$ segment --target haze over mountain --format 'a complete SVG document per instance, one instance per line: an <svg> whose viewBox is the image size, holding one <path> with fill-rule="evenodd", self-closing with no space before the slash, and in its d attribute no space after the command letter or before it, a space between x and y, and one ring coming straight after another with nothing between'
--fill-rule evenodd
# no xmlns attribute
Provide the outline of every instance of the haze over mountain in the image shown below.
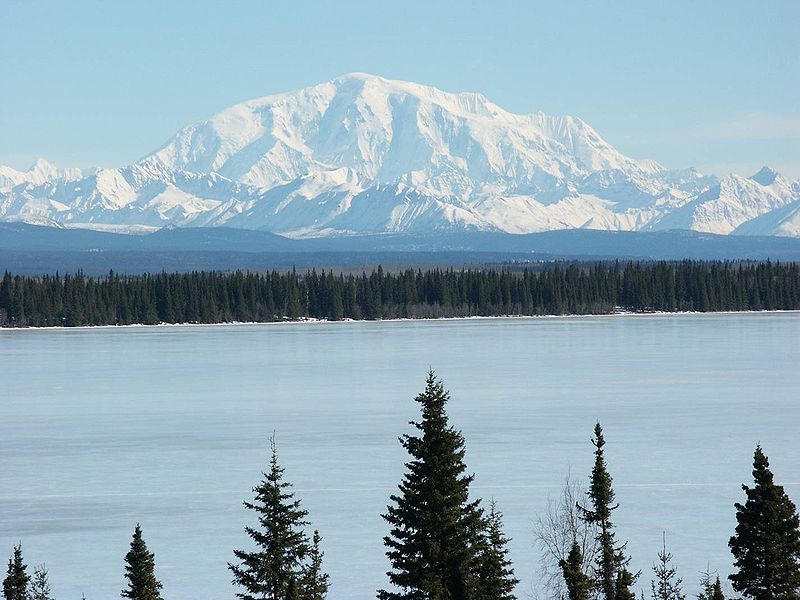
<svg viewBox="0 0 800 600"><path fill-rule="evenodd" d="M0 166L0 220L122 231L150 230L167 226L218 226L269 231L295 237L474 230L525 233L578 228L617 231L682 229L721 234L800 236L800 182L790 182L767 167L749 179L732 174L720 179L690 169L668 170L654 162L625 157L579 118L511 114L477 93L450 94L431 87L355 73L306 89L243 102L182 130L160 148L128 167L95 170L59 169L40 159L28 172Z"/></svg>

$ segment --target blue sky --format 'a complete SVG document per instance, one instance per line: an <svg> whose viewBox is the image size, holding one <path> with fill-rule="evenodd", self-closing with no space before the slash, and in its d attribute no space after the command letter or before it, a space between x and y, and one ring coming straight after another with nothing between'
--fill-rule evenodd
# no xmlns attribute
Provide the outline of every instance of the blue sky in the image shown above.
<svg viewBox="0 0 800 600"><path fill-rule="evenodd" d="M750 174L764 163L800 178L800 1L679 1L473 2L289 1L163 2L1 0L0 5L0 163L24 168L40 155L62 166L113 166L127 164L159 146L179 128L239 101L318 83L347 72L361 71L433 85L449 91L478 91L510 111L576 115L584 119L623 152L636 158L652 158L670 167L695 166L709 172Z"/></svg>

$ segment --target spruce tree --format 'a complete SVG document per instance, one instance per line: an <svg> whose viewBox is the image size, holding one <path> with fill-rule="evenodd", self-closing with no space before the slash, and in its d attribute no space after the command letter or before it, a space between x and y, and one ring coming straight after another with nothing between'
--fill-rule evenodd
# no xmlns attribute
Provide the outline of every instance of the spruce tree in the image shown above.
<svg viewBox="0 0 800 600"><path fill-rule="evenodd" d="M614 598L617 600L636 600L635 594L631 589L637 579L637 575L632 574L626 567L621 567L618 571L615 579L614 590Z"/></svg>
<svg viewBox="0 0 800 600"><path fill-rule="evenodd" d="M271 455L269 472L263 474L263 479L253 490L255 497L254 502L244 502L244 507L257 513L258 527L245 527L246 532L257 547L253 551L235 550L234 554L240 563L228 565L233 574L233 583L243 589L235 595L242 600L285 600L290 592L290 584L296 588L292 593L299 593L298 581L303 577L304 561L310 550L307 536L303 529L308 523L305 519L307 514L290 490L292 486L283 479L284 470L278 462L274 436L270 439Z"/></svg>
<svg viewBox="0 0 800 600"><path fill-rule="evenodd" d="M51 589L48 578L48 574L45 565L39 565L35 567L32 579L30 585L30 600L52 600Z"/></svg>
<svg viewBox="0 0 800 600"><path fill-rule="evenodd" d="M704 572L701 581L701 592L697 595L698 600L726 600L722 590L720 578L717 575L713 580L710 572Z"/></svg>
<svg viewBox="0 0 800 600"><path fill-rule="evenodd" d="M800 598L800 521L794 504L786 494L782 486L775 484L768 460L759 444L754 453L753 471L754 487L742 486L747 498L745 504L735 503L737 523L735 534L729 542L737 572L729 576L734 590L753 600L795 600Z"/></svg>
<svg viewBox="0 0 800 600"><path fill-rule="evenodd" d="M514 589L519 581L515 578L511 562L508 557L507 543L510 541L503 532L502 513L497 510L496 503L491 500L489 513L485 521L485 527L478 557L476 598L482 600L515 600Z"/></svg>
<svg viewBox="0 0 800 600"><path fill-rule="evenodd" d="M22 555L21 544L17 544L14 548L12 557L9 560L7 574L3 582L3 591L5 600L28 600L28 586L30 579Z"/></svg>
<svg viewBox="0 0 800 600"><path fill-rule="evenodd" d="M321 537L318 531L314 530L312 541L306 565L303 572L301 590L303 600L325 600L329 586L329 575L322 569L322 561L324 554L320 547Z"/></svg>
<svg viewBox="0 0 800 600"><path fill-rule="evenodd" d="M594 586L592 579L583 572L583 557L580 544L574 539L566 560L561 560L560 564L568 594L568 600L589 600L592 591Z"/></svg>
<svg viewBox="0 0 800 600"><path fill-rule="evenodd" d="M673 555L666 550L665 534L662 543L662 549L658 554L658 558L657 562L653 564L653 571L655 576L655 580L651 582L652 596L653 600L685 600L686 596L682 591L682 581L677 575L677 571L672 564Z"/></svg>
<svg viewBox="0 0 800 600"><path fill-rule="evenodd" d="M604 600L623 600L635 597L630 590L637 577L627 570L627 566L630 561L624 554L626 544L617 545L611 516L618 507L612 485L612 478L607 468L604 455L605 442L602 428L599 422L595 426L592 442L595 448L595 461L590 480L588 495L591 502L591 508L580 507L583 517L589 524L597 525L597 540L600 550L596 565L596 577L597 585Z"/></svg>
<svg viewBox="0 0 800 600"><path fill-rule="evenodd" d="M162 586L155 576L155 555L149 551L143 538L140 526L137 522L130 547L130 549L125 558L125 576L128 580L128 588L121 591L121 597L133 600L162 600L160 593Z"/></svg>
<svg viewBox="0 0 800 600"><path fill-rule="evenodd" d="M397 494L390 497L392 502L383 518L390 524L390 534L384 539L392 569L387 573L390 583L400 591L379 590L378 597L382 600L471 600L475 594L474 574L476 569L483 517L478 501L469 501L469 488L474 476L465 474L463 435L450 426L445 410L450 395L431 370L428 375L425 390L415 398L422 410L422 421L412 423L419 435L404 435L399 440L411 457Z"/></svg>

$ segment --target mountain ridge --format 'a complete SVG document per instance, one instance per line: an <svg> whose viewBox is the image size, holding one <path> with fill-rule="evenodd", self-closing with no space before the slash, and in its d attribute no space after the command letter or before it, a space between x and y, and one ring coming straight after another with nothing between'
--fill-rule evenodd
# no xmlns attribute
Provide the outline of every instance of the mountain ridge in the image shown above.
<svg viewBox="0 0 800 600"><path fill-rule="evenodd" d="M265 230L293 237L306 237L471 230L519 233L582 228L621 231L684 229L729 234L799 235L794 212L780 210L800 198L800 182L792 183L766 167L750 178L705 176L693 169L667 170L656 162L625 157L580 118L539 114L518 115L504 110L479 93L455 93L355 72L315 86L242 102L182 129L160 147L127 167L108 169L60 169L41 161L25 172L0 166L0 219L123 231L153 230L166 225L228 227ZM746 226L756 218L760 226Z"/></svg>
<svg viewBox="0 0 800 600"><path fill-rule="evenodd" d="M0 271L31 275L82 271L103 276L111 270L121 273L185 272L195 270L254 270L324 268L338 267L358 271L379 265L434 265L467 266L512 263L518 268L533 268L554 261L640 260L763 260L800 261L800 238L768 236L731 236L688 231L622 232L591 230L562 230L520 235L482 231L427 234L383 234L321 238L291 239L263 231L210 227L165 228L144 235L127 235L76 228L62 228L0 222Z"/></svg>

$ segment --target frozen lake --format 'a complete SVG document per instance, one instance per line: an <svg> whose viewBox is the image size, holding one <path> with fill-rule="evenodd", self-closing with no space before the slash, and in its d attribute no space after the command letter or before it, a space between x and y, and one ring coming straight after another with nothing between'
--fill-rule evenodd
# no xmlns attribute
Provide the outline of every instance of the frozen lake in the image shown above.
<svg viewBox="0 0 800 600"><path fill-rule="evenodd" d="M591 431L596 418L605 424L608 462L617 488L619 537L630 540L629 550L646 587L663 529L680 571L690 588L707 565L727 575L731 563L726 543L735 526L733 502L743 497L739 485L750 478L753 447L761 441L775 472L795 501L800 503L800 314L767 314L557 318L451 321L0 331L0 558L3 562L20 539L29 565L46 562L57 599L109 600L123 588L123 560L135 522L140 521L168 600L233 599L227 564L234 548L248 544L242 527L253 519L241 506L266 465L268 435L277 430L280 459L323 539L334 600L368 600L386 581L382 537L388 529L380 517L403 472L404 455L396 439L417 414L413 397L423 388L427 368L432 365L451 391L450 417L466 436L468 467L477 474L473 494L496 499L504 513L522 598L527 597L536 578L538 556L531 523L570 470L573 478L586 479L592 464Z"/></svg>

